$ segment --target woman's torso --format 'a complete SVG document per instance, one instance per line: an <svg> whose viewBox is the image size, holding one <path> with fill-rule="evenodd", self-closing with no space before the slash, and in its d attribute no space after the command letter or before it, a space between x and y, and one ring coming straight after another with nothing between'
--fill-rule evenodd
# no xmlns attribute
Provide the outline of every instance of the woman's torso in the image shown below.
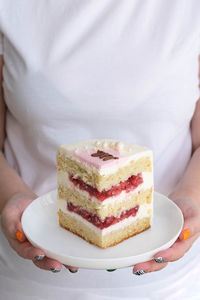
<svg viewBox="0 0 200 300"><path fill-rule="evenodd" d="M62 1L43 1L18 1L14 6L12 0L0 5L2 11L1 26L4 37L3 41L5 65L4 70L4 95L9 111L7 117L7 137L5 151L7 158L27 182L39 194L56 187L56 152L58 145L79 140L93 138L114 138L145 145L153 149L154 154L155 180L156 190L167 193L171 190L185 168L191 152L191 143L189 133L189 125L199 93L198 88L198 55L200 46L200 34L198 12L195 1L188 2L170 1L160 4L156 1Z"/></svg>

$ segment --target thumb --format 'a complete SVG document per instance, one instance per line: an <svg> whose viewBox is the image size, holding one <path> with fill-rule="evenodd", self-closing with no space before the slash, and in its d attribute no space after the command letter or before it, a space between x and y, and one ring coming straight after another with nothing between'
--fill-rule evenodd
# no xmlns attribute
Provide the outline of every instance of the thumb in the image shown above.
<svg viewBox="0 0 200 300"><path fill-rule="evenodd" d="M16 194L8 200L8 201L2 212L1 224L4 233L8 239L17 239L21 241L21 242L26 240L26 238L22 228L21 221L21 217L25 208L33 201L33 197L31 200L31 197L27 197L27 195L17 194Z"/></svg>
<svg viewBox="0 0 200 300"><path fill-rule="evenodd" d="M188 239L189 237L193 237L195 235L199 232L200 232L200 226L199 217L195 216L193 216L185 219L183 227L181 232L179 236L179 239L183 241Z"/></svg>
<svg viewBox="0 0 200 300"><path fill-rule="evenodd" d="M21 215L23 214L16 210L11 211L13 212L6 211L6 213L3 217L2 222L2 227L5 234L8 239L12 239L16 240L16 239L20 242L24 242L26 239L26 237L22 228L21 221Z"/></svg>
<svg viewBox="0 0 200 300"><path fill-rule="evenodd" d="M11 234L14 236L12 237L18 240L18 241L22 243L23 242L27 240L27 239L22 228L22 226L20 222L17 222L15 226L15 228L13 232Z"/></svg>

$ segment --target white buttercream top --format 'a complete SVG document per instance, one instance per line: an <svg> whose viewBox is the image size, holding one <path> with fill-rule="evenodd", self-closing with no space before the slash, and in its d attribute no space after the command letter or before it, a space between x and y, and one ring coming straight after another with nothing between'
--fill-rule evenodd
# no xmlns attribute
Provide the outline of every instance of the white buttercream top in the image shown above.
<svg viewBox="0 0 200 300"><path fill-rule="evenodd" d="M120 167L122 167L129 163L132 160L136 161L142 157L150 157L152 160L152 151L146 147L133 144L129 143L124 143L119 141L108 139L104 139L102 140L89 140L83 141L76 143L71 144L63 145L59 147L59 152L64 154L68 157L80 163L85 164L91 168L95 169L97 171L102 175L106 175L114 172Z"/></svg>

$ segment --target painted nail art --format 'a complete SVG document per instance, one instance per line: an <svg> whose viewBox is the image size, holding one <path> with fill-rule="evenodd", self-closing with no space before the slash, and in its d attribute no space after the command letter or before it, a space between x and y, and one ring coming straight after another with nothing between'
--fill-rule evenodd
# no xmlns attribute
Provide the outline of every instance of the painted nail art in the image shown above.
<svg viewBox="0 0 200 300"><path fill-rule="evenodd" d="M35 255L35 260L40 261L46 256L44 255L37 255L36 257Z"/></svg>
<svg viewBox="0 0 200 300"><path fill-rule="evenodd" d="M107 269L108 272L112 272L116 270L117 269Z"/></svg>
<svg viewBox="0 0 200 300"><path fill-rule="evenodd" d="M77 273L79 271L77 270L67 269L72 273Z"/></svg>
<svg viewBox="0 0 200 300"><path fill-rule="evenodd" d="M49 269L54 273L57 273L61 271L60 269L53 268Z"/></svg>
<svg viewBox="0 0 200 300"><path fill-rule="evenodd" d="M145 271L143 270L138 270L136 272L132 272L134 273L132 274L139 275L139 276L145 274Z"/></svg>
<svg viewBox="0 0 200 300"><path fill-rule="evenodd" d="M21 231L17 230L16 229L15 235L18 241L21 243L23 242L23 233Z"/></svg>
<svg viewBox="0 0 200 300"><path fill-rule="evenodd" d="M158 257L153 260L158 263L162 263L166 261L165 259L161 257Z"/></svg>
<svg viewBox="0 0 200 300"><path fill-rule="evenodd" d="M183 241L187 240L190 236L191 234L189 229L187 229L183 231L182 234L182 239Z"/></svg>

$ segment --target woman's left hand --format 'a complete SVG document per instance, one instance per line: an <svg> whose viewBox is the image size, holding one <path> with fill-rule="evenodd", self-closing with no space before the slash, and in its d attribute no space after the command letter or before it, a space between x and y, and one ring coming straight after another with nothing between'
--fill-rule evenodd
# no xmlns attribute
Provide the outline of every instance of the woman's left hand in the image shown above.
<svg viewBox="0 0 200 300"><path fill-rule="evenodd" d="M192 200L187 198L178 199L174 200L174 201L181 210L183 214L184 218L184 224L181 233L175 243L168 249L159 252L155 255L153 260L137 264L134 266L133 271L135 275L141 275L146 273L160 270L164 268L169 263L167 262L172 262L177 260L183 257L185 253L189 250L194 242L200 235L200 207Z"/></svg>

